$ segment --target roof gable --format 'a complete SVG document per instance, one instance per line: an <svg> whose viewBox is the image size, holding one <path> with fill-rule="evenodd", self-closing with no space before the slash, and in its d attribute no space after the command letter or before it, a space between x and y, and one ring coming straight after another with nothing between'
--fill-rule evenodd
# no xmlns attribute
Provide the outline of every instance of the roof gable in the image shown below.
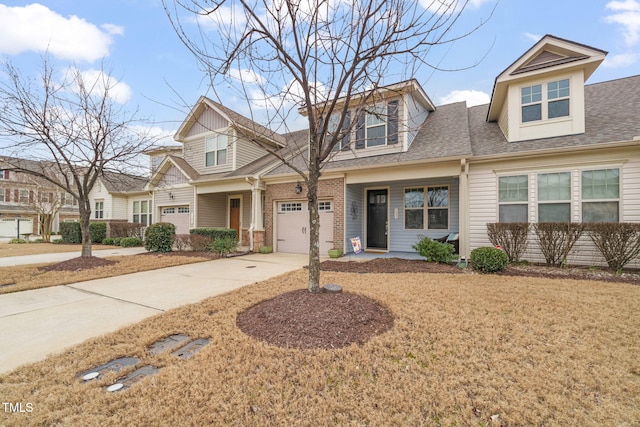
<svg viewBox="0 0 640 427"><path fill-rule="evenodd" d="M487 121L495 121L499 116L506 94L509 85L521 80L537 76L551 71L577 69L583 69L585 82L605 58L607 52L599 49L550 35L546 35L541 39L496 77L487 116Z"/></svg>

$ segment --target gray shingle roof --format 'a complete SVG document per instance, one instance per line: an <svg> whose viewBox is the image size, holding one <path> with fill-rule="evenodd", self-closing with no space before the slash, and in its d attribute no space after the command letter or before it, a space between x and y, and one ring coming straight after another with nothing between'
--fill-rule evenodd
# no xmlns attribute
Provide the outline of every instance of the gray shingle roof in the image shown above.
<svg viewBox="0 0 640 427"><path fill-rule="evenodd" d="M143 177L120 173L105 171L101 177L101 181L109 193L118 193L142 191L148 180L147 178Z"/></svg>
<svg viewBox="0 0 640 427"><path fill-rule="evenodd" d="M485 105L469 108L469 127L473 156L487 156L511 153L522 153L540 150L582 146L586 147L596 144L631 140L636 136L640 135L640 75L616 80L587 85L585 87L585 133L573 135L514 142L508 142L495 122L486 122L485 120L489 104Z"/></svg>

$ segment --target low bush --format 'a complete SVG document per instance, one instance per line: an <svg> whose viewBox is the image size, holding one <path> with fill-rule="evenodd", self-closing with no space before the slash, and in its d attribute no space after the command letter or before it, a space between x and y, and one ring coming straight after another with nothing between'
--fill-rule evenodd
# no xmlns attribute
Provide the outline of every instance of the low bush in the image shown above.
<svg viewBox="0 0 640 427"><path fill-rule="evenodd" d="M213 243L212 237L196 234L191 234L189 237L189 245L192 251L197 252L207 252L211 250L211 246Z"/></svg>
<svg viewBox="0 0 640 427"><path fill-rule="evenodd" d="M107 231L107 224L104 222L91 222L89 225L89 229L91 241L92 243L101 244L106 237Z"/></svg>
<svg viewBox="0 0 640 427"><path fill-rule="evenodd" d="M473 269L484 273L493 273L504 270L508 264L508 255L503 251L493 247L480 247L471 251L470 258L471 265Z"/></svg>
<svg viewBox="0 0 640 427"><path fill-rule="evenodd" d="M110 237L114 238L121 237L138 237L142 239L144 236L144 225L139 223L117 222L109 224L109 233Z"/></svg>
<svg viewBox="0 0 640 427"><path fill-rule="evenodd" d="M500 246L508 256L509 262L519 262L522 256L526 250L528 245L528 236L530 229L530 224L526 222L521 223L487 223L487 231L490 242L495 246Z"/></svg>
<svg viewBox="0 0 640 427"><path fill-rule="evenodd" d="M60 224L60 231L61 237L63 242L73 244L82 243L82 235L80 226L80 222L64 222Z"/></svg>
<svg viewBox="0 0 640 427"><path fill-rule="evenodd" d="M577 241L583 233L586 225L582 223L550 222L546 223L538 223L533 225L534 230L538 238L540 250L545 258L547 265L560 266L565 265L568 256Z"/></svg>
<svg viewBox="0 0 640 427"><path fill-rule="evenodd" d="M146 230L145 235L145 249L152 252L172 252L173 243L175 238L175 228L174 224L164 222L161 222L150 225Z"/></svg>
<svg viewBox="0 0 640 427"><path fill-rule="evenodd" d="M50 243L57 244L61 244L66 243L62 240L64 239L58 238L60 239L55 239Z"/></svg>
<svg viewBox="0 0 640 427"><path fill-rule="evenodd" d="M118 240L120 240L119 245L123 247L138 247L143 245L143 240L138 237L123 237Z"/></svg>
<svg viewBox="0 0 640 427"><path fill-rule="evenodd" d="M268 254L273 252L273 247L271 246L262 246L259 248L259 252L262 254Z"/></svg>
<svg viewBox="0 0 640 427"><path fill-rule="evenodd" d="M230 253L235 251L238 243L236 239L232 237L225 237L223 238L219 238L213 241L211 248L212 251L222 256Z"/></svg>
<svg viewBox="0 0 640 427"><path fill-rule="evenodd" d="M113 238L105 238L102 242L102 244L107 245L116 245L115 243L115 239Z"/></svg>
<svg viewBox="0 0 640 427"><path fill-rule="evenodd" d="M197 235L209 237L212 241L223 238L233 238L238 240L237 230L233 229L225 228L195 228L190 230L190 235Z"/></svg>
<svg viewBox="0 0 640 427"><path fill-rule="evenodd" d="M588 225L588 234L596 247L604 257L609 267L615 271L619 271L632 260L640 254L640 224L636 223L593 223Z"/></svg>
<svg viewBox="0 0 640 427"><path fill-rule="evenodd" d="M174 246L177 251L182 251L187 250L190 246L190 237L192 237L188 234L177 234L174 242Z"/></svg>
<svg viewBox="0 0 640 427"><path fill-rule="evenodd" d="M7 243L12 244L23 244L28 242L24 239L18 238L13 238Z"/></svg>
<svg viewBox="0 0 640 427"><path fill-rule="evenodd" d="M442 243L435 241L428 237L426 237L417 242L413 247L420 255L425 257L428 262L443 263L447 263L452 262L455 258L455 249L453 245L446 243Z"/></svg>

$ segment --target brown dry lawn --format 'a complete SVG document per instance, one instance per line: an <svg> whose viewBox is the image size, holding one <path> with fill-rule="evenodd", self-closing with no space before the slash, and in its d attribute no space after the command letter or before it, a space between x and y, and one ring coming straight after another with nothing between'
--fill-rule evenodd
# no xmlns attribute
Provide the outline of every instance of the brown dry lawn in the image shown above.
<svg viewBox="0 0 640 427"><path fill-rule="evenodd" d="M323 283L338 283L348 290L383 302L395 316L393 328L360 346L354 345L336 350L298 350L273 347L243 334L236 326L237 315L256 303L304 286L307 272L301 270L195 304L175 309L114 333L88 341L65 352L0 377L0 402L32 403L34 412L17 414L0 413L0 425L153 425L326 426L567 426L638 425L640 418L640 286L600 282L482 275L323 273ZM121 392L109 393L103 389L117 379L114 373L94 382L82 383L76 375L121 356L141 357L141 364L161 367L158 373ZM159 339L180 333L196 338L211 338L211 342L188 361L168 354L150 355L146 348Z"/></svg>
<svg viewBox="0 0 640 427"><path fill-rule="evenodd" d="M34 243L16 244L0 243L0 257L22 256L27 255L44 254L53 253L76 252L80 255L81 247L79 244L64 244L42 243ZM117 246L101 245L93 244L93 250L111 249L120 248Z"/></svg>
<svg viewBox="0 0 640 427"><path fill-rule="evenodd" d="M112 277L126 274L210 260L210 257L188 256L173 256L169 254L158 255L150 254L107 257L106 259L115 261L116 264L103 266L90 269L75 271L45 271L40 268L49 264L33 264L8 267L0 267L0 294L73 283L100 278Z"/></svg>

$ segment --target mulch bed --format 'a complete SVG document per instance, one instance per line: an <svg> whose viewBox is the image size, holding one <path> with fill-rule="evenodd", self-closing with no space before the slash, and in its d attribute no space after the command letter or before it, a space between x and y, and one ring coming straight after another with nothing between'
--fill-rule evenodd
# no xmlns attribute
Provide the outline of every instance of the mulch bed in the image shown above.
<svg viewBox="0 0 640 427"><path fill-rule="evenodd" d="M306 288L282 294L272 299L261 302L240 314L237 319L237 325L245 333L257 339L279 347L305 349L332 349L344 347L353 344L362 344L372 337L390 329L393 324L393 316L386 307L365 296L345 292L337 293L310 293Z"/></svg>
<svg viewBox="0 0 640 427"><path fill-rule="evenodd" d="M349 261L345 262L328 260L321 263L320 266L322 271L331 271L363 274L368 273L438 273L463 274L464 271L450 264L439 264L426 262L425 260L412 260L396 258L376 258L366 261Z"/></svg>
<svg viewBox="0 0 640 427"><path fill-rule="evenodd" d="M216 253L210 252L183 251L182 251L174 251L165 253L159 252L143 252L134 256L154 256L159 257L178 256L189 257L206 258L212 260L219 259L220 255Z"/></svg>
<svg viewBox="0 0 640 427"><path fill-rule="evenodd" d="M85 270L108 265L116 264L116 261L106 259L92 256L93 257L79 257L71 259L58 263L40 267L40 270L45 271L76 271Z"/></svg>

